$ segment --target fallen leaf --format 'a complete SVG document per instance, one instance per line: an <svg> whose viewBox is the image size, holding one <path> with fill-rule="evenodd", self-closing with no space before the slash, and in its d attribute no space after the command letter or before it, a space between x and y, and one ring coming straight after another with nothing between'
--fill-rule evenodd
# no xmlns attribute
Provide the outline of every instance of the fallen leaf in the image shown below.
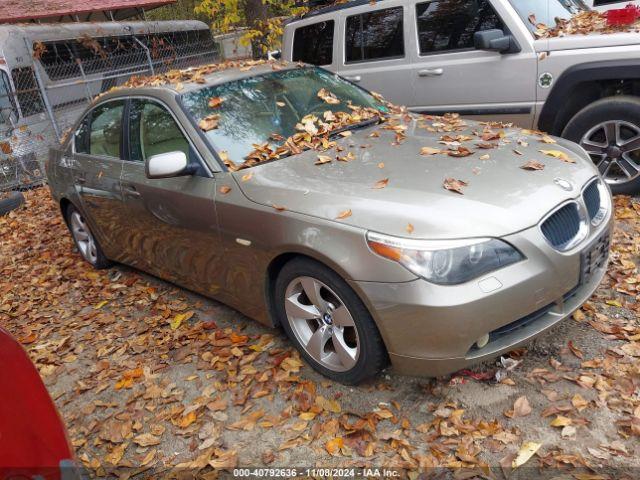
<svg viewBox="0 0 640 480"><path fill-rule="evenodd" d="M340 220L345 219L351 216L352 215L352 211L349 209L341 212L336 218L336 219Z"/></svg>
<svg viewBox="0 0 640 480"><path fill-rule="evenodd" d="M538 150L542 153L548 156L549 156L560 159L564 162L569 163L575 163L575 160L571 159L566 153L558 150Z"/></svg>
<svg viewBox="0 0 640 480"><path fill-rule="evenodd" d="M542 444L534 442L525 442L521 447L518 452L516 458L512 461L512 465L511 465L513 469L517 468L523 465L528 462L535 453L541 448Z"/></svg>
<svg viewBox="0 0 640 480"><path fill-rule="evenodd" d="M517 398L514 404L513 412L515 418L519 417L523 417L528 415L533 411L526 396L522 396Z"/></svg>
<svg viewBox="0 0 640 480"><path fill-rule="evenodd" d="M412 234L414 231L414 226L410 223L408 223L406 229L407 233Z"/></svg>
<svg viewBox="0 0 640 480"><path fill-rule="evenodd" d="M467 182L461 180L457 180L453 178L448 178L444 180L443 187L447 190L463 195L462 188L468 186Z"/></svg>
<svg viewBox="0 0 640 480"><path fill-rule="evenodd" d="M133 442L142 447L145 447L157 445L161 443L160 437L155 436L150 433L145 433L134 437Z"/></svg>
<svg viewBox="0 0 640 480"><path fill-rule="evenodd" d="M430 147L422 147L420 151L420 155L426 156L438 154L442 153L442 150Z"/></svg>
<svg viewBox="0 0 640 480"><path fill-rule="evenodd" d="M555 419L551 421L550 426L559 428L564 427L565 427L572 424L572 419L561 415L557 415Z"/></svg>
<svg viewBox="0 0 640 480"><path fill-rule="evenodd" d="M384 179L380 180L371 188L376 189L382 189L386 187L389 181L388 177Z"/></svg>
<svg viewBox="0 0 640 480"><path fill-rule="evenodd" d="M332 455L336 455L344 446L344 442L342 438L343 437L337 437L335 438L330 440L325 443L325 447L328 453Z"/></svg>
<svg viewBox="0 0 640 480"><path fill-rule="evenodd" d="M220 114L211 114L200 120L199 124L198 124L201 129L206 132L212 130L217 129L219 125L218 125L220 118Z"/></svg>
<svg viewBox="0 0 640 480"><path fill-rule="evenodd" d="M210 97L208 104L209 108L215 109L220 107L224 101L224 99L220 97L212 97L211 99Z"/></svg>
<svg viewBox="0 0 640 480"><path fill-rule="evenodd" d="M571 340L568 342L568 346L570 350L576 357L580 359L584 359L584 354L579 348L575 346Z"/></svg>
<svg viewBox="0 0 640 480"><path fill-rule="evenodd" d="M546 167L545 166L544 164L536 160L530 160L519 168L529 170L542 170Z"/></svg>
<svg viewBox="0 0 640 480"><path fill-rule="evenodd" d="M317 160L315 163L315 165L320 165L332 162L332 158L328 156L324 155L318 155Z"/></svg>
<svg viewBox="0 0 640 480"><path fill-rule="evenodd" d="M226 185L222 185L219 190L221 194L227 194L231 191L231 187L230 187Z"/></svg>
<svg viewBox="0 0 640 480"><path fill-rule="evenodd" d="M176 314L173 319L170 323L170 326L171 330L176 330L181 326L183 322L189 319L194 315L194 311L188 311L188 312Z"/></svg>

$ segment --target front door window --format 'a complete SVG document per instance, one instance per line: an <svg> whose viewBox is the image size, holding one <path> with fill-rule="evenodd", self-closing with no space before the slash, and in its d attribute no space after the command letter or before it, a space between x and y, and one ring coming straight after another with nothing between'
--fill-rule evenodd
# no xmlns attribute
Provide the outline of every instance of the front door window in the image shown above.
<svg viewBox="0 0 640 480"><path fill-rule="evenodd" d="M131 149L130 160L143 162L155 155L178 151L184 152L188 159L192 156L189 143L169 111L157 103L149 101L135 101L132 110L130 133L130 145Z"/></svg>

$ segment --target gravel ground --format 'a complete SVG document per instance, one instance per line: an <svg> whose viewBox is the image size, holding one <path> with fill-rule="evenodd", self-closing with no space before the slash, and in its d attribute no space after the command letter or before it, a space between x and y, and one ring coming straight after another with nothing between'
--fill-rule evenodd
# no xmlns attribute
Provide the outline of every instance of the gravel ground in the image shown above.
<svg viewBox="0 0 640 480"><path fill-rule="evenodd" d="M45 189L27 192L27 207L0 219L0 324L21 340L37 365L65 421L80 460L96 473L124 477L174 472L184 468L215 476L223 467L329 467L368 466L405 468L405 473L436 467L490 467L500 478L502 469L527 441L539 444L539 450L520 471L532 473L525 468L547 466L554 475L579 467L583 475L639 478L633 472L640 466L639 329L636 285L638 281L638 204L628 198L618 199L618 222L612 264L607 280L582 311L510 357L520 362L500 383L488 378L497 368L493 362L447 378L429 379L399 376L391 368L369 383L351 388L327 381L302 363L281 331L268 329L223 305L121 265L98 273L81 262Z"/></svg>

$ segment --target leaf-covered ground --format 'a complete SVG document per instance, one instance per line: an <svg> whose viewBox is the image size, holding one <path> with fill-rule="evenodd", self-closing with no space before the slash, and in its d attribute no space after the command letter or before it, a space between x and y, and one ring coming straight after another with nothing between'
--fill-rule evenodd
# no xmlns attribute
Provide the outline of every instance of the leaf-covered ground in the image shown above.
<svg viewBox="0 0 640 480"><path fill-rule="evenodd" d="M604 285L581 311L527 348L513 353L506 362L509 369L491 364L438 380L401 377L389 370L374 381L359 387L345 387L325 380L302 363L281 332L265 328L229 308L123 266L95 272L73 250L69 234L46 188L27 192L27 206L0 219L0 323L22 342L39 370L64 419L79 459L97 473L130 476L138 472L157 473L184 467L207 474L217 468L237 466L372 466L401 467L411 471L439 466L489 466L497 473L525 462L516 473L531 467L581 468L583 478L618 478L640 467L640 323L638 319L640 291L640 202L622 196L616 200L617 223L610 269ZM499 368L500 383L493 379Z"/></svg>

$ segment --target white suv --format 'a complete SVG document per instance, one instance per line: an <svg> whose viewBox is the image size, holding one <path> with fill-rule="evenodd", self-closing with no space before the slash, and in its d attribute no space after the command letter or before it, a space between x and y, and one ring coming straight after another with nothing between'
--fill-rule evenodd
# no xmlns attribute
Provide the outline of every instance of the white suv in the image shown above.
<svg viewBox="0 0 640 480"><path fill-rule="evenodd" d="M640 33L569 35L552 38L535 38L536 22L554 26L555 18L567 18L587 7L579 0L377 0L353 0L346 3L320 9L287 24L284 37L283 59L320 65L417 112L435 114L453 111L478 118L513 122L523 127L540 129L578 142L588 151L615 193L634 193L640 190Z"/></svg>

